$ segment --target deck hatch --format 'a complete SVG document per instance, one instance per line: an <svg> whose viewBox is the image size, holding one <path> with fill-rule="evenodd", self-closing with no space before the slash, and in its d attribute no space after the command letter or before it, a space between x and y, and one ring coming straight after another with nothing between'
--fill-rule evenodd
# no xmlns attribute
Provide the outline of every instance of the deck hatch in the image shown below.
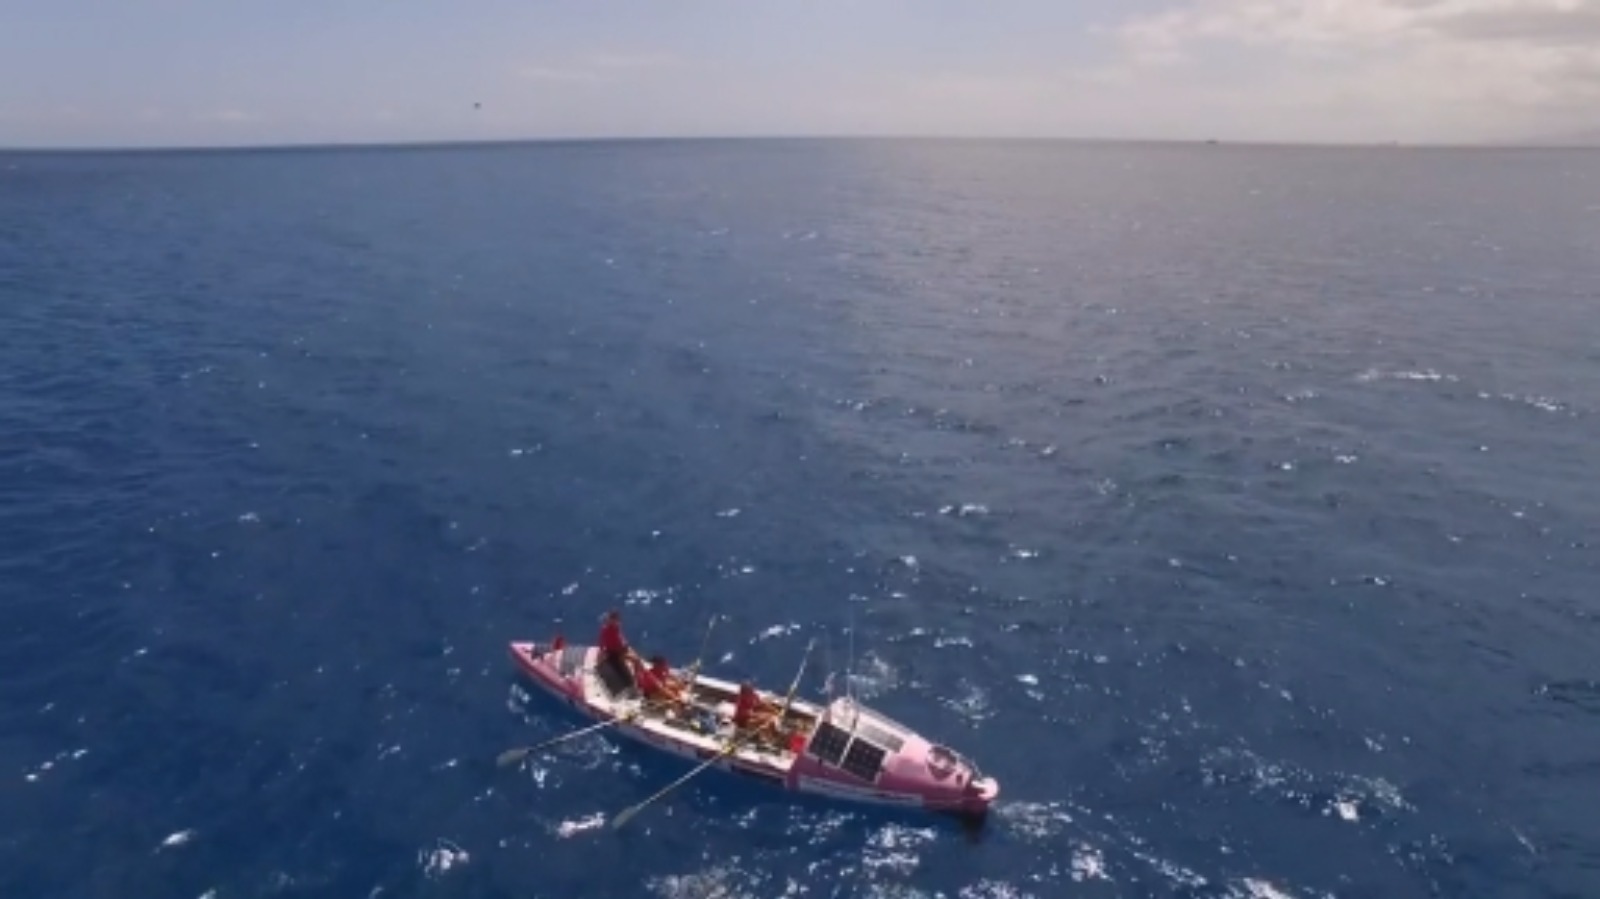
<svg viewBox="0 0 1600 899"><path fill-rule="evenodd" d="M899 752L904 745L904 741L900 736L863 719L856 729L857 735L881 746L886 747L889 752Z"/></svg>

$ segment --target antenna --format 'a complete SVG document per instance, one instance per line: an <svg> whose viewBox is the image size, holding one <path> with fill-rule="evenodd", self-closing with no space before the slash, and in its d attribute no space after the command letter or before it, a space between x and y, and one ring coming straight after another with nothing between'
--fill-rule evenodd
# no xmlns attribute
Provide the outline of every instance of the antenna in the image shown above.
<svg viewBox="0 0 1600 899"><path fill-rule="evenodd" d="M824 651L824 666L827 673L823 688L825 693L830 701L834 698L835 690L835 682L836 670L832 667L831 648L831 636L825 638Z"/></svg>
<svg viewBox="0 0 1600 899"><path fill-rule="evenodd" d="M854 643L853 604L849 609L849 633L848 658L846 676L846 693L853 707L855 702L853 694Z"/></svg>

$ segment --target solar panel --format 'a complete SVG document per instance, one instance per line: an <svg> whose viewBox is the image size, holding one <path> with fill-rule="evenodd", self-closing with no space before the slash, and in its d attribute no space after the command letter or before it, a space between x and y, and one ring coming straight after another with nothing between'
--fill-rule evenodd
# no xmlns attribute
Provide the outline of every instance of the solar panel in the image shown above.
<svg viewBox="0 0 1600 899"><path fill-rule="evenodd" d="M824 723L819 728L809 744L809 753L829 764L838 765L850 740L850 734L829 723Z"/></svg>
<svg viewBox="0 0 1600 899"><path fill-rule="evenodd" d="M876 779L886 754L884 749L858 739L851 746L840 768L866 781L872 781Z"/></svg>

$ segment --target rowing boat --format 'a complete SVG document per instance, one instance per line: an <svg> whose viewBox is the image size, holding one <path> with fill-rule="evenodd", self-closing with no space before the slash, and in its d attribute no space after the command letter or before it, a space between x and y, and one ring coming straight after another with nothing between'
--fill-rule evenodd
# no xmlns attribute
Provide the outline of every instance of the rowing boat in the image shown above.
<svg viewBox="0 0 1600 899"><path fill-rule="evenodd" d="M645 705L635 688L617 682L610 666L599 666L600 651L594 646L512 642L509 651L518 671L536 686L594 720L613 722L611 729L646 745L781 789L845 801L923 810L972 818L983 817L1000 792L997 780L981 773L974 762L948 747L931 741L852 698L842 696L822 705L794 697L784 720L785 736L777 741L745 742L729 750L735 733L731 721L739 684L696 672L674 671L674 676L688 682L688 706L664 711ZM762 700L781 706L786 697L759 690Z"/></svg>

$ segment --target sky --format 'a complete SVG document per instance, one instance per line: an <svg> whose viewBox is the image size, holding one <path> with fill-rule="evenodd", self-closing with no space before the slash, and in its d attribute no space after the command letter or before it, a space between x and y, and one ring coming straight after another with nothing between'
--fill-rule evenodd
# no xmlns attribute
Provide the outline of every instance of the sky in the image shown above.
<svg viewBox="0 0 1600 899"><path fill-rule="evenodd" d="M172 146L670 136L897 135L1342 142L1478 142L1600 139L1600 0L0 0L0 147Z"/></svg>

